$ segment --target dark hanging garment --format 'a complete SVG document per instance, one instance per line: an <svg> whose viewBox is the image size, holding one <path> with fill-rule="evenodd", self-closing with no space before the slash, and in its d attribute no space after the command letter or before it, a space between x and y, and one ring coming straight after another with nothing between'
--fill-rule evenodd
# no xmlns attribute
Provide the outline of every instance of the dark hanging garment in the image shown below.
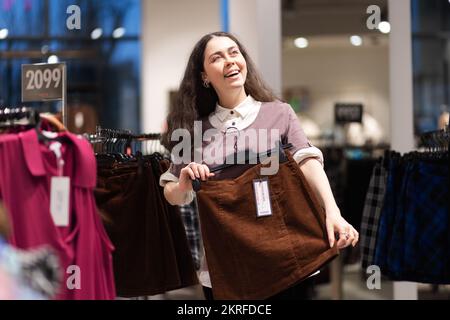
<svg viewBox="0 0 450 320"><path fill-rule="evenodd" d="M375 251L374 260L374 264L380 267L381 271L386 275L390 275L388 264L388 251L392 240L393 228L396 217L396 209L400 199L400 192L404 171L400 161L400 154L396 153L392 153L387 161L387 169L388 173L387 175L385 196L380 218Z"/></svg>
<svg viewBox="0 0 450 320"><path fill-rule="evenodd" d="M99 161L99 170L98 183L95 192L97 204L103 215L106 229L116 249L113 256L115 277L118 296L126 297L149 296L199 283L198 282L182 221L177 207L170 206L164 198L162 189L158 183L162 170L158 158L150 156L137 161L127 163L113 162L108 165Z"/></svg>
<svg viewBox="0 0 450 320"><path fill-rule="evenodd" d="M366 197L373 169L377 159L369 158L365 158L361 159L346 159L346 173L344 191L344 202L341 209L343 217L353 226L360 226L362 221L362 217L364 209Z"/></svg>
<svg viewBox="0 0 450 320"><path fill-rule="evenodd" d="M203 182L200 190L197 195L203 240L215 299L266 299L300 282L319 269L338 255L337 246L330 249L325 224L325 214L304 176L290 154L287 154L289 161L281 163L277 174L262 177L260 173L261 165L256 165L236 178ZM270 193L271 215L258 217L253 180L267 177Z"/></svg>

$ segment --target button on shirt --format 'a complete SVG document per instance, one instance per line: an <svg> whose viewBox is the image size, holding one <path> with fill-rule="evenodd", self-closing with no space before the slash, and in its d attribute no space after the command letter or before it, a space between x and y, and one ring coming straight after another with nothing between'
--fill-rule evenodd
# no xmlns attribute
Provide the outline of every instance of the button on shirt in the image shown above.
<svg viewBox="0 0 450 320"><path fill-rule="evenodd" d="M216 106L216 110L209 116L209 120L211 124L214 128L218 129L223 132L227 131L228 128L234 127L238 130L242 130L250 126L255 120L261 108L262 103L255 101L250 95L246 99L237 106L231 110L223 107L218 104Z"/></svg>

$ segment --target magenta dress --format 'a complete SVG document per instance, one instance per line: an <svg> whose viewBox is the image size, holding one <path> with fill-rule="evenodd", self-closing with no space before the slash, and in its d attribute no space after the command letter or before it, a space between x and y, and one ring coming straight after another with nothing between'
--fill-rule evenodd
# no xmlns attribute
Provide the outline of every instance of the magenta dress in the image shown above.
<svg viewBox="0 0 450 320"><path fill-rule="evenodd" d="M69 133L60 133L59 136L66 137L61 149L64 162L64 176L70 177L69 225L64 227L56 226L50 213L50 178L58 174L55 154L45 144L39 143L37 133L33 130L16 134L0 135L0 200L5 204L12 226L12 233L8 240L13 245L21 249L29 249L48 244L57 252L62 268L62 279L59 293L54 299L72 300L99 299L112 299L116 298L112 260L112 252L114 248L105 231L96 208L93 190L96 184L96 161L90 144L80 136Z"/></svg>

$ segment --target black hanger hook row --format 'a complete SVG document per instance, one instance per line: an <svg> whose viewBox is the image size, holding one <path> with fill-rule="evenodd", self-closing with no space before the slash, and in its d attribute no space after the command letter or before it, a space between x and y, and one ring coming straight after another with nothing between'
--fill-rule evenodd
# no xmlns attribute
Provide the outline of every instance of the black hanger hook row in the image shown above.
<svg viewBox="0 0 450 320"><path fill-rule="evenodd" d="M421 146L430 149L431 152L444 150L448 150L450 135L449 124L443 129L435 131L426 132L420 135Z"/></svg>
<svg viewBox="0 0 450 320"><path fill-rule="evenodd" d="M14 121L18 121L20 120L27 119L29 123L28 125L32 125L33 126L37 125L40 121L40 116L38 111L34 109L27 107L14 107L10 108L0 108L0 127L9 127L17 125Z"/></svg>

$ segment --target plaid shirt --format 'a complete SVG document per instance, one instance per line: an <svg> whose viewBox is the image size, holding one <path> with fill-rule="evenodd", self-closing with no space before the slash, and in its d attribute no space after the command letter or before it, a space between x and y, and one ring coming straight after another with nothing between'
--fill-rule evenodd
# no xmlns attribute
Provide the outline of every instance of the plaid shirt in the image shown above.
<svg viewBox="0 0 450 320"><path fill-rule="evenodd" d="M360 244L361 256L361 265L364 270L369 266L373 264L374 255L379 224L379 219L384 201L387 173L380 160L375 164L366 197L365 202L361 224L361 240Z"/></svg>
<svg viewBox="0 0 450 320"><path fill-rule="evenodd" d="M200 266L201 237L200 232L198 212L197 205L195 197L191 204L184 205L179 207L181 215L185 228L193 260L195 264L196 269L199 270Z"/></svg>

